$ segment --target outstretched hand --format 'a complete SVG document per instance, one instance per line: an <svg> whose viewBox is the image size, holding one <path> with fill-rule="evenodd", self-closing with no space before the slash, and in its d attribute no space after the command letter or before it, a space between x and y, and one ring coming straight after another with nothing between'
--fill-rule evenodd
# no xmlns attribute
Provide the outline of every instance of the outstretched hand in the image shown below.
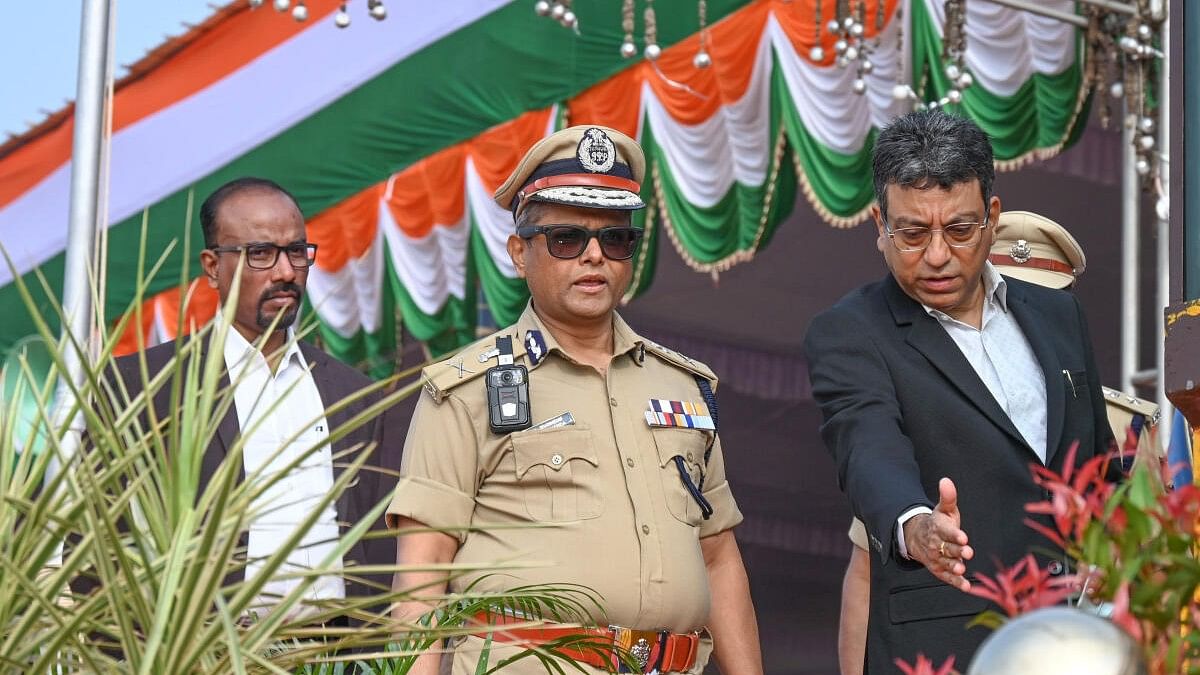
<svg viewBox="0 0 1200 675"><path fill-rule="evenodd" d="M904 523L904 537L908 555L911 559L922 563L935 577L963 591L967 591L971 585L965 577L966 568L965 561L972 559L974 552L968 541L967 535L961 528L961 518L957 504L957 491L950 478L942 478L939 482L939 501L932 514L918 514Z"/></svg>

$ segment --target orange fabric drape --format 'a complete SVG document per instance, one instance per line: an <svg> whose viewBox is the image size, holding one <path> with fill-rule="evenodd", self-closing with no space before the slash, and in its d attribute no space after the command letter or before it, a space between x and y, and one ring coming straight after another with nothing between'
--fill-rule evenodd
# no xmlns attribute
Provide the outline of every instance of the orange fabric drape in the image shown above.
<svg viewBox="0 0 1200 675"><path fill-rule="evenodd" d="M388 187L389 196L387 204L394 220L405 235L412 238L425 238L437 224L449 225L461 221L465 209L464 178L464 165L465 153L462 143L446 149L416 163L390 179Z"/></svg>
<svg viewBox="0 0 1200 675"><path fill-rule="evenodd" d="M114 349L114 354L119 356L136 352L138 345L138 329L142 331L142 342L153 345L152 339L156 327L162 331L161 340L168 340L191 333L194 329L204 325L215 315L219 302L218 292L203 279L194 279L187 287L186 296L181 296L179 286L169 289L144 302L141 326L131 320ZM180 306L186 297L187 303L180 332L179 318Z"/></svg>
<svg viewBox="0 0 1200 675"><path fill-rule="evenodd" d="M544 137L550 125L553 107L527 112L511 121L494 127L467 142L467 148L473 164L484 185L491 189L496 189L507 179L529 147Z"/></svg>
<svg viewBox="0 0 1200 675"><path fill-rule="evenodd" d="M308 241L318 245L316 265L322 269L332 271L340 269L350 260L362 257L375 240L378 227L378 206L383 184L376 184L318 214L309 220L306 227Z"/></svg>
<svg viewBox="0 0 1200 675"><path fill-rule="evenodd" d="M817 45L816 30L820 25L820 45L824 50L824 58L819 65L832 65L837 57L833 47L838 37L826 31L824 24L836 16L836 7L834 2L821 3L821 15L818 22L814 0L791 3L780 0L772 0L772 10L797 53L808 61L811 48ZM891 21L895 13L898 0L859 0L864 4L863 19L865 38L872 39L878 34L877 23L879 4L883 3L883 18L885 26ZM856 9L859 3L853 3Z"/></svg>
<svg viewBox="0 0 1200 675"><path fill-rule="evenodd" d="M266 7L253 10L241 3L233 3L200 25L160 46L117 85L113 103L113 133L117 132L210 86L326 17L340 5L339 0L308 0L309 19L303 23L291 20L282 20L278 13ZM69 116L66 120L38 135L0 159L0 207L5 206L55 171L70 159L73 130L73 110L69 108L57 114Z"/></svg>

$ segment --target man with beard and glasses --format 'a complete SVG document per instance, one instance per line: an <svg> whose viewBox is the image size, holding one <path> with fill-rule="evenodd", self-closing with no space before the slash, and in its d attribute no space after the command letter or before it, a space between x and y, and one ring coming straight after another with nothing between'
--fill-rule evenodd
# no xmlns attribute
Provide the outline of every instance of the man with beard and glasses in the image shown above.
<svg viewBox="0 0 1200 675"><path fill-rule="evenodd" d="M614 310L629 289L642 228L632 226L631 212L645 207L640 195L645 163L641 147L614 129L580 126L559 131L532 147L494 198L516 221L506 244L516 275L527 282L532 300L515 324L424 370L425 387L407 436L400 481L388 512L395 525L410 530L398 540L398 562L411 570L397 575L396 589L420 589L430 601L401 604L396 618L410 623L441 599L446 588L500 593L530 584L592 589L602 605L584 626L529 622L536 614L507 611L480 613L470 634L455 644L452 670L455 675L474 673L486 644L492 666L532 646L549 650L572 636L587 639L593 650L558 648L576 660L581 672L701 673L710 655L728 675L761 675L762 669L753 604L733 528L743 520L725 476L715 397L716 378L710 368L637 335ZM505 674L548 672L536 658L526 657L502 668ZM506 562L502 574L446 574L450 562L476 569ZM424 655L411 673L437 673L440 654ZM630 658L618 664L618 649Z"/></svg>
<svg viewBox="0 0 1200 675"><path fill-rule="evenodd" d="M217 348L226 368L218 391L232 387L233 400L202 457L200 481L202 491L239 438L243 442L239 480L258 473L265 481L298 460L302 460L256 500L252 519L242 541L247 561L244 575L257 575L264 560L277 551L332 488L338 474L362 452L374 452L353 482L306 533L276 577L319 566L336 546L338 535L354 525L394 487L394 480L374 468L398 470L398 438L385 439L391 412L373 418L332 443L324 442L337 430L380 398L373 392L336 411L328 408L372 384L371 379L296 337L294 327L318 246L307 241L304 218L294 198L274 181L246 176L222 185L202 203L200 214L205 246L199 255L206 281L218 291L221 307L211 329L225 340L220 347L205 332L198 353L203 361ZM118 359L115 364L131 400L146 387L140 366L143 358L150 378L172 363L185 337ZM378 592L365 584L327 574L307 589L306 600L334 602ZM343 557L343 568L353 565L386 565L394 562L394 548L383 540L359 540ZM302 582L296 577L269 579L259 597L260 613ZM156 391L153 402L159 420L173 413L170 384ZM222 326L228 303L234 301L230 326Z"/></svg>

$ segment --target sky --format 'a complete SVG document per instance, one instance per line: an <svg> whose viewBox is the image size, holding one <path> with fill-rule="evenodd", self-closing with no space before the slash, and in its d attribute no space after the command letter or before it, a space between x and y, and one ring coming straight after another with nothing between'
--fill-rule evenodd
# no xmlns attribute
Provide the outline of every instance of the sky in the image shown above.
<svg viewBox="0 0 1200 675"><path fill-rule="evenodd" d="M9 133L20 134L75 97L82 5L82 0L42 0L22 3L19 9L0 25L0 143ZM126 71L124 66L134 63L169 36L176 36L186 31L182 21L197 25L214 11L209 4L223 5L231 0L111 0L116 8L116 29L114 51L114 75L119 79Z"/></svg>

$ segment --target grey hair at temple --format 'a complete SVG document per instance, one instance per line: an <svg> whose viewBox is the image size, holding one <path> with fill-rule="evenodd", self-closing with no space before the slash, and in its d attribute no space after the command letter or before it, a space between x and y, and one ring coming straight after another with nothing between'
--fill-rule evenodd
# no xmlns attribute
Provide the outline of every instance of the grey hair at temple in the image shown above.
<svg viewBox="0 0 1200 675"><path fill-rule="evenodd" d="M887 185L892 184L919 189L927 189L935 186L944 189L972 179L978 179L982 194L985 216L991 198L995 173L992 148L989 138L973 121L938 110L921 110L897 117L880 132L873 150L873 175L874 189L881 213L887 218Z"/></svg>

